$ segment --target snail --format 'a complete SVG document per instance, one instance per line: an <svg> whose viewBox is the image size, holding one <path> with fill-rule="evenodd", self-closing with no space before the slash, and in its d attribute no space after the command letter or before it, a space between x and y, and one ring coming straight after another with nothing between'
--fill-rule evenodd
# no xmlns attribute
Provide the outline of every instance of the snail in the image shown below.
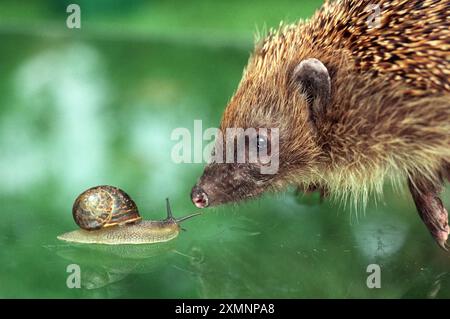
<svg viewBox="0 0 450 319"><path fill-rule="evenodd" d="M167 218L161 221L142 220L138 210L137 206L127 193L120 189L112 186L103 185L91 188L87 190L77 197L74 203L72 211L74 219L77 224L81 229L60 235L57 238L64 241L81 243L117 245L124 244L148 244L168 241L177 237L181 229L179 224L187 219L198 215L201 213L194 213L178 219L173 217L168 197L166 200Z"/></svg>

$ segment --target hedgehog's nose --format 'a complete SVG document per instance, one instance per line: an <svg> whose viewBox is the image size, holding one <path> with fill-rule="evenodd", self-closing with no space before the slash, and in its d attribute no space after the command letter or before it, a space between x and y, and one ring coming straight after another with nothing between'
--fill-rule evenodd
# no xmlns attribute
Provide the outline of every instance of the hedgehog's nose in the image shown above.
<svg viewBox="0 0 450 319"><path fill-rule="evenodd" d="M198 186L194 186L191 192L191 199L195 206L199 208L204 208L208 206L208 197L206 193L202 188Z"/></svg>

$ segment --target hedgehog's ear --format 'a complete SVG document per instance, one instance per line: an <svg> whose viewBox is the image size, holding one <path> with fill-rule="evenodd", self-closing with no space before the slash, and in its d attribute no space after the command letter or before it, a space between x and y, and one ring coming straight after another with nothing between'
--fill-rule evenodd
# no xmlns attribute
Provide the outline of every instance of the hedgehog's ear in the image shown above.
<svg viewBox="0 0 450 319"><path fill-rule="evenodd" d="M315 126L318 120L325 112L326 107L329 103L331 95L331 82L328 70L320 60L313 58L302 60L295 68L293 74L293 79L299 86L302 90L302 93L305 94L308 101L308 105L310 114L310 119Z"/></svg>

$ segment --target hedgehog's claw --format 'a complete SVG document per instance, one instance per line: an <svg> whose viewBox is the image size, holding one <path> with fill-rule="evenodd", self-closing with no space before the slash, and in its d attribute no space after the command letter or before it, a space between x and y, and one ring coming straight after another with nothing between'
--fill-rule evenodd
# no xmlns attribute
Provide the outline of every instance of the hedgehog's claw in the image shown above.
<svg viewBox="0 0 450 319"><path fill-rule="evenodd" d="M443 206L442 202L439 197L434 197L429 203L429 207L423 207L421 212L421 216L425 224L429 230L431 234L441 248L447 251L449 246L447 243L448 236L450 231L448 223L448 215L447 210Z"/></svg>
<svg viewBox="0 0 450 319"><path fill-rule="evenodd" d="M450 231L448 223L448 214L446 209L442 206L441 206L441 209L437 211L438 217L437 215L438 223L437 228L432 230L429 228L434 238L440 247L446 251L448 251L449 245L447 241L449 234ZM442 203L438 197L440 204L442 205Z"/></svg>
<svg viewBox="0 0 450 319"><path fill-rule="evenodd" d="M448 213L438 195L438 187L424 183L417 182L413 184L410 180L409 184L411 193L420 216L429 231L439 246L447 252L450 245L446 243L450 233L450 229L448 223Z"/></svg>

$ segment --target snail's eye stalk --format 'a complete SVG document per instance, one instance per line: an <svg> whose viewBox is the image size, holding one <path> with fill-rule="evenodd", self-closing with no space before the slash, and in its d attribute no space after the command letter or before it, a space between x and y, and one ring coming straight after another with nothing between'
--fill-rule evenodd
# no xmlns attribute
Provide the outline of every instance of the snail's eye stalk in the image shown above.
<svg viewBox="0 0 450 319"><path fill-rule="evenodd" d="M194 213L189 215L176 219L175 218L176 223L180 223L186 220L191 218L202 214L203 213Z"/></svg>
<svg viewBox="0 0 450 319"><path fill-rule="evenodd" d="M167 215L167 219L173 219L173 217L169 201L169 198L166 198L166 205Z"/></svg>

